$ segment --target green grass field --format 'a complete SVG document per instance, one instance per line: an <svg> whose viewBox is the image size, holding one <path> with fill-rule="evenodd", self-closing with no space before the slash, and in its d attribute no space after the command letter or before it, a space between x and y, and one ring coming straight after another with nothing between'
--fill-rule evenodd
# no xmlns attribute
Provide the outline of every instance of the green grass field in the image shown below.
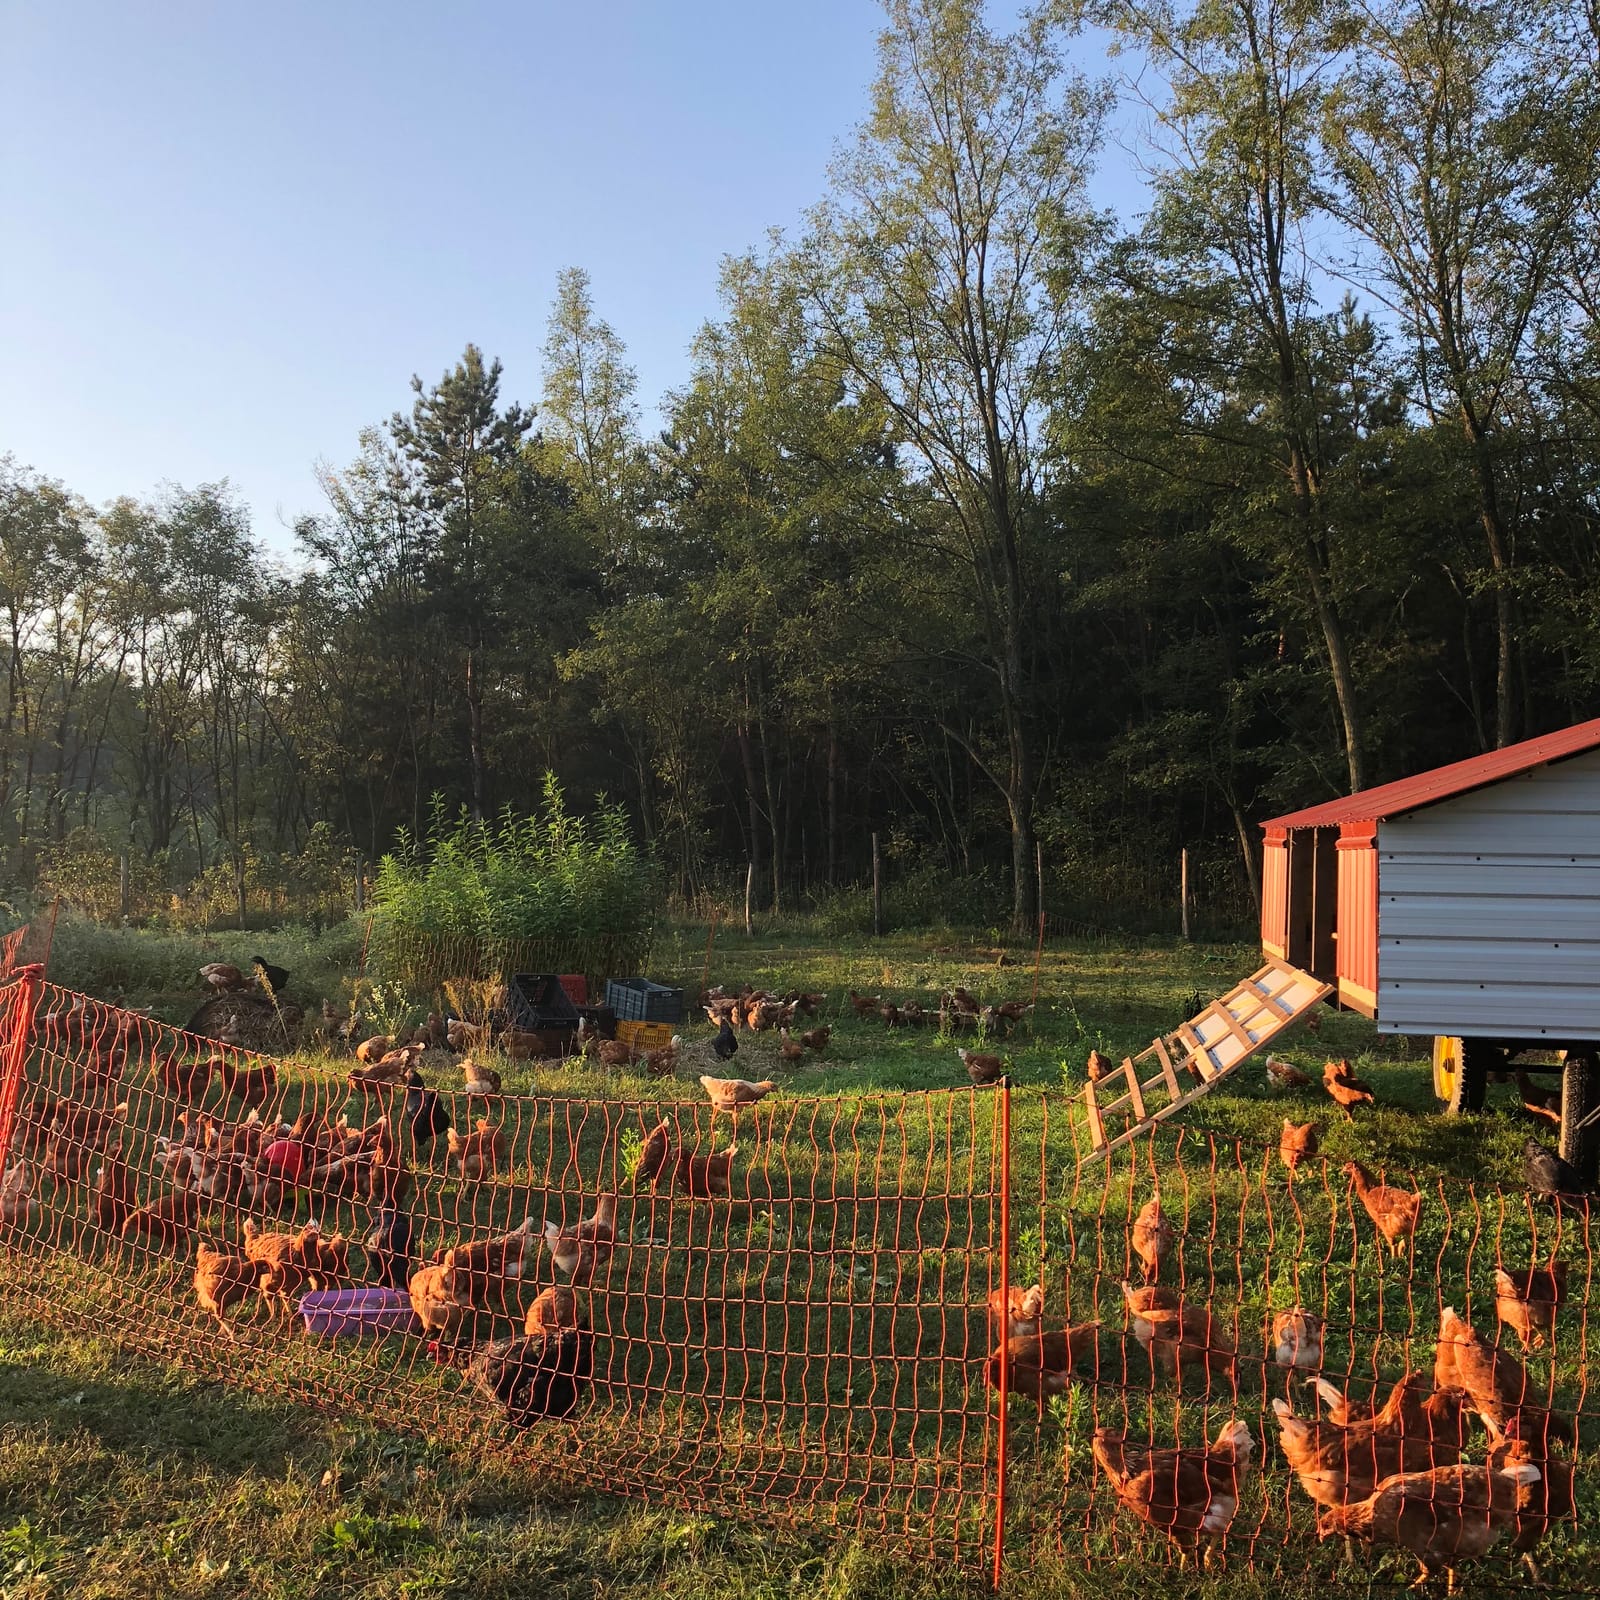
<svg viewBox="0 0 1600 1600"><path fill-rule="evenodd" d="M828 990L838 1029L825 1057L787 1070L770 1035L745 1042L736 1072L780 1080L781 1092L742 1119L734 1204L625 1198L613 1271L594 1306L607 1406L511 1441L407 1340L333 1353L246 1315L235 1350L189 1307L186 1273L162 1257L62 1256L44 1246L79 1236L82 1195L54 1206L43 1236L6 1254L14 1292L0 1296L0 1595L243 1594L695 1594L942 1595L968 1592L986 1531L980 1468L993 1412L982 1385L995 1149L992 1095L885 1094L965 1086L952 1043L854 1019L844 990L926 999L957 981L987 999L1027 997L1032 971L951 936L844 949L801 934L722 939L712 981ZM1329 1368L1378 1378L1430 1363L1439 1303L1454 1303L1492 1333L1492 1265L1549 1246L1552 1218L1531 1211L1517 1188L1527 1123L1504 1088L1481 1119L1436 1116L1425 1057L1353 1017L1323 1013L1318 1035L1292 1034L1279 1052L1315 1071L1329 1054L1348 1055L1377 1088L1381 1108L1348 1123L1317 1089L1270 1095L1257 1062L1105 1173L1074 1171L1067 1103L1091 1046L1120 1058L1252 969L1251 949L1154 945L1046 950L1037 1014L1003 1046L1013 1059L1013 1274L1043 1272L1051 1317L1102 1318L1099 1375L1045 1414L1013 1404L1009 1568L1030 1594L1308 1593L1340 1575L1339 1550L1316 1547L1306 1503L1272 1449L1237 1526L1260 1529L1223 1575L1180 1576L1157 1541L1090 1492L1089 1434L1097 1420L1189 1441L1236 1413L1255 1429L1283 1374L1244 1360L1237 1395L1153 1385L1141 1351L1121 1334L1128 1217L1157 1186L1183 1234L1178 1269L1192 1297L1238 1322L1241 1351L1257 1351L1272 1310L1299 1302L1329 1316ZM693 1027L676 1086L592 1068L502 1065L521 1105L514 1172L470 1194L436 1166L422 1186L423 1249L610 1187L650 1106L677 1096L686 1138L726 1145L694 1082L708 1027ZM237 959L231 944L120 951L97 935L65 944L57 974L180 1022L195 1000L185 976L198 959ZM1411 1260L1383 1263L1337 1169L1349 1158L1415 1176L1428 1195ZM1283 1115L1321 1120L1327 1162L1289 1189L1273 1156ZM1583 1344L1564 1335L1559 1362L1529 1362L1569 1408L1582 1404ZM1546 1556L1548 1575L1576 1582L1589 1560L1587 1542L1563 1530ZM697 979L703 934L687 929L659 949L660 968ZM335 1064L309 1059L291 1076L291 1097L327 1092ZM305 969L330 992L347 935L330 935ZM855 1520L910 1528L915 1561L891 1538L850 1536ZM151 1138L164 1109L133 1092L135 1139ZM1346 1579L1408 1582L1415 1567L1392 1559ZM650 1483L642 1504L605 1494L626 1473ZM1586 1280L1587 1252L1568 1221L1561 1251ZM942 1483L926 1464L937 1456L969 1463ZM292 965L292 941L251 945ZM277 1398L286 1391L322 1401L321 1412ZM230 1219L217 1214L203 1231L226 1238ZM323 1225L361 1226L356 1207Z"/></svg>

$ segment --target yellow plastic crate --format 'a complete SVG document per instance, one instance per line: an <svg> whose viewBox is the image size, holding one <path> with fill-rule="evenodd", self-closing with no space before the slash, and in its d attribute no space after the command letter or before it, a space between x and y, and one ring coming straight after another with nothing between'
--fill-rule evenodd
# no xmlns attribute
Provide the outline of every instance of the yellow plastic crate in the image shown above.
<svg viewBox="0 0 1600 1600"><path fill-rule="evenodd" d="M675 1031L674 1025L666 1023L627 1021L617 1022L617 1039L634 1047L652 1050L661 1048L670 1043Z"/></svg>

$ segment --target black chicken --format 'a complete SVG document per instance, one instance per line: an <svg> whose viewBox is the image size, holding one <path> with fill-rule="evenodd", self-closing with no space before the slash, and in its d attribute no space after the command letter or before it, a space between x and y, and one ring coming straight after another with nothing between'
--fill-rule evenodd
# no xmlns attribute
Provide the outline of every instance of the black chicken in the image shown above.
<svg viewBox="0 0 1600 1600"><path fill-rule="evenodd" d="M256 973L258 985L264 990L273 995L281 994L288 986L291 975L286 969L268 962L261 955L254 955L251 960Z"/></svg>
<svg viewBox="0 0 1600 1600"><path fill-rule="evenodd" d="M451 1126L451 1120L437 1092L425 1086L424 1081L415 1068L410 1068L405 1079L407 1087L405 1111L414 1150L423 1150Z"/></svg>
<svg viewBox="0 0 1600 1600"><path fill-rule="evenodd" d="M1537 1194L1549 1196L1579 1196L1589 1193L1590 1184L1577 1169L1534 1139L1528 1139L1525 1145L1525 1171L1530 1188Z"/></svg>
<svg viewBox="0 0 1600 1600"><path fill-rule="evenodd" d="M713 1051L719 1061L726 1062L736 1053L739 1047L734 1031L728 1018L724 1015L717 1035L712 1044Z"/></svg>
<svg viewBox="0 0 1600 1600"><path fill-rule="evenodd" d="M399 1290L407 1289L412 1259L413 1219L410 1213L387 1205L378 1210L376 1223L363 1242L371 1265L377 1269L376 1283L384 1287Z"/></svg>
<svg viewBox="0 0 1600 1600"><path fill-rule="evenodd" d="M522 1428L542 1419L561 1419L574 1413L590 1384L593 1370L592 1334L586 1327L547 1332L534 1337L495 1341L474 1355L467 1372L480 1391L503 1407L509 1423Z"/></svg>

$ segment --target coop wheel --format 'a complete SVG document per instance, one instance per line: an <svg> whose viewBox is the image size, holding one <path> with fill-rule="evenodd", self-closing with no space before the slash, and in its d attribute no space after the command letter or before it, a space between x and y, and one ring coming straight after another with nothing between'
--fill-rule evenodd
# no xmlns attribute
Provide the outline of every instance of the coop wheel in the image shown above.
<svg viewBox="0 0 1600 1600"><path fill-rule="evenodd" d="M1595 1175L1595 1152L1600 1141L1595 1125L1579 1132L1579 1125L1600 1103L1600 1068L1594 1047L1566 1051L1563 1067L1562 1092L1562 1113L1559 1154L1592 1181Z"/></svg>
<svg viewBox="0 0 1600 1600"><path fill-rule="evenodd" d="M1433 1068L1435 1094L1444 1103L1446 1115L1460 1115L1481 1110L1485 1100L1488 1067L1487 1053L1474 1041L1452 1036L1439 1036L1434 1039Z"/></svg>
<svg viewBox="0 0 1600 1600"><path fill-rule="evenodd" d="M1448 1105L1453 1100L1460 1063L1462 1039L1450 1036L1436 1036L1433 1041L1432 1069L1434 1091L1436 1098Z"/></svg>

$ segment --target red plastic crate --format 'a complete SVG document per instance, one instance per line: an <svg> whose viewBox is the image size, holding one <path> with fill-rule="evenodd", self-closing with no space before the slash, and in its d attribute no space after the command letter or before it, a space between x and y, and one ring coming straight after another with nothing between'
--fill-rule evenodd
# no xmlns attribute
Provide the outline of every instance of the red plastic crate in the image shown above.
<svg viewBox="0 0 1600 1600"><path fill-rule="evenodd" d="M577 1006L585 1006L588 1002L587 983L585 975L581 974L558 975L558 981L570 1000Z"/></svg>

